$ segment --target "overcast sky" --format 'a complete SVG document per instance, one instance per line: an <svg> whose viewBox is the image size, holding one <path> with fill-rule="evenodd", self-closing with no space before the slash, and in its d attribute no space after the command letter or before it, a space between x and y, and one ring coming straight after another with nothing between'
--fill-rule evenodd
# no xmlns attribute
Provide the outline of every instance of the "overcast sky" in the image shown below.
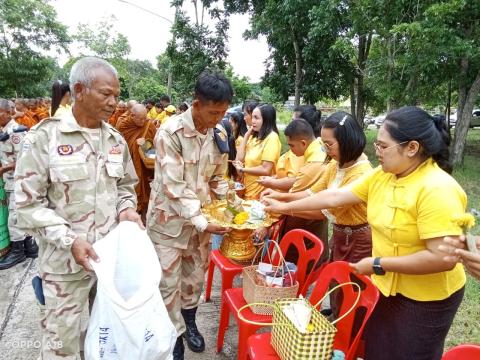
<svg viewBox="0 0 480 360"><path fill-rule="evenodd" d="M58 20L68 26L70 34L76 32L78 22L94 25L106 17L114 15L117 20L114 28L119 32L127 36L131 47L130 59L150 60L155 65L157 55L163 53L171 37L170 28L171 24L167 21L131 5L123 3L117 0L52 0L51 5L57 10ZM253 82L257 82L264 73L264 61L268 55L268 49L265 39L257 41L246 41L242 38L242 34L249 26L247 15L236 15L231 17L229 35L229 62L233 67L235 73L247 77ZM129 1L173 21L174 15L174 9L170 7L170 0L129 0ZM185 1L185 9L189 10L193 20L193 6L190 1Z"/></svg>

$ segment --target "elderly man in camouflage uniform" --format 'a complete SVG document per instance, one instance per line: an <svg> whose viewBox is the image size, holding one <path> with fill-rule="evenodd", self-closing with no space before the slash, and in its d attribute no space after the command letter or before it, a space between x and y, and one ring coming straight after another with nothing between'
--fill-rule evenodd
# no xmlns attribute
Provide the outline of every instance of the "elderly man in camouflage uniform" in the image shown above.
<svg viewBox="0 0 480 360"><path fill-rule="evenodd" d="M119 221L136 221L143 228L140 218L136 211L136 198L134 189L137 179L126 143L120 133L105 122L114 110L120 89L116 71L107 61L91 57L79 59L73 66L70 75L71 92L75 101L71 112L65 114L60 118L48 118L33 128L25 137L15 173L15 198L18 211L18 226L39 240L39 266L45 298L45 315L41 323L43 330L42 359L80 359L81 314L86 305L90 288L96 279L89 264L89 259L99 261L92 245L115 227Z"/></svg>
<svg viewBox="0 0 480 360"><path fill-rule="evenodd" d="M13 120L12 102L5 99L0 99L0 126L3 130L0 134L0 159L1 163L0 170L0 176L3 175L4 185L9 209L8 222L8 227L11 243L11 248L7 255L0 260L0 270L7 269L17 264L22 262L28 257L37 257L38 252L38 248L34 240L31 236L25 236L25 232L20 230L17 226L16 222L16 210L14 196L14 172L17 156L21 147L21 143L28 129L20 125Z"/></svg>
<svg viewBox="0 0 480 360"><path fill-rule="evenodd" d="M156 146L157 154L154 177L147 216L147 230L157 250L163 272L160 288L166 307L179 335L183 334L191 351L200 352L205 348L204 339L197 329L195 321L196 312L203 286L207 263L210 233L224 234L227 229L208 222L199 209L209 200L211 193L221 196L226 194L227 185L223 177L227 163L226 154L221 153L214 139L214 128L224 115L232 98L233 92L229 82L222 74L205 72L198 79L195 88L195 98L190 109L179 115L173 117L158 130L156 137ZM184 359L184 346L182 336L179 336L174 349L174 359Z"/></svg>

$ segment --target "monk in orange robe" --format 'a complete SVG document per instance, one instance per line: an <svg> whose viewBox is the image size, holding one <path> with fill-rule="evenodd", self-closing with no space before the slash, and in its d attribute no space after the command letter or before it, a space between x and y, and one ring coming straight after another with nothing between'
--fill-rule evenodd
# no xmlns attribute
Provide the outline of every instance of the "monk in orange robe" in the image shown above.
<svg viewBox="0 0 480 360"><path fill-rule="evenodd" d="M119 124L117 128L124 137L127 142L129 149L139 181L135 189L138 201L137 211L144 216L147 210L150 193L150 187L149 183L153 178L153 169L147 169L144 164L140 156L140 151L139 146L144 144L146 140L151 140L152 144L156 133L156 128L153 124L147 117L147 110L145 106L141 104L137 104L132 107L129 115Z"/></svg>
<svg viewBox="0 0 480 360"><path fill-rule="evenodd" d="M15 107L16 111L14 115L13 116L16 122L20 125L26 126L29 129L33 126L37 124L37 121L33 118L33 113L29 110L28 109L23 101L19 99L18 98L15 102Z"/></svg>
<svg viewBox="0 0 480 360"><path fill-rule="evenodd" d="M114 112L108 120L108 123L114 127L116 127L117 122L120 116L124 114L127 110L127 106L125 102L123 101L119 101Z"/></svg>
<svg viewBox="0 0 480 360"><path fill-rule="evenodd" d="M39 98L41 99L37 99L36 103L36 107L34 111L36 116L37 116L39 122L45 118L46 118L50 117L49 108L44 102L43 99Z"/></svg>
<svg viewBox="0 0 480 360"><path fill-rule="evenodd" d="M135 100L129 100L127 103L127 111L122 114L118 119L115 126L118 130L120 124L125 120L130 117L133 106L137 105L139 103Z"/></svg>

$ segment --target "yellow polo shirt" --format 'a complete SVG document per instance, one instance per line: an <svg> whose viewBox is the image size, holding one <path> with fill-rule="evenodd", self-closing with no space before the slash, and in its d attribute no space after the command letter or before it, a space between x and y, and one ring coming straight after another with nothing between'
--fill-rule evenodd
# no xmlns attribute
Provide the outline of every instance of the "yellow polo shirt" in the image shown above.
<svg viewBox="0 0 480 360"><path fill-rule="evenodd" d="M275 174L275 165L280 156L281 144L278 134L273 131L262 141L255 137L250 137L246 145L244 164L245 168L260 166L264 160L274 163L273 171L271 175ZM255 175L251 175L247 173L244 173L245 195L245 199L258 199L261 192L266 188L257 182L259 177Z"/></svg>
<svg viewBox="0 0 480 360"><path fill-rule="evenodd" d="M239 135L235 141L235 146L238 152L238 149L240 146L242 142L244 137L241 135Z"/></svg>
<svg viewBox="0 0 480 360"><path fill-rule="evenodd" d="M296 177L299 170L303 165L305 163L304 156L297 156L290 150L281 155L277 162L276 167L276 177L279 178L292 177Z"/></svg>
<svg viewBox="0 0 480 360"><path fill-rule="evenodd" d="M299 192L310 188L320 179L326 167L325 163L326 153L321 142L316 139L308 146L303 156L305 163L299 170L296 176L296 181L290 189L289 192Z"/></svg>
<svg viewBox="0 0 480 360"><path fill-rule="evenodd" d="M160 123L160 125L161 123L162 125L165 120L165 118L167 115L165 110L161 111L163 112L158 113L155 119L156 121L157 119Z"/></svg>
<svg viewBox="0 0 480 360"><path fill-rule="evenodd" d="M147 114L147 118L152 120L156 119L156 118L158 114L155 106L153 106L149 111Z"/></svg>
<svg viewBox="0 0 480 360"><path fill-rule="evenodd" d="M429 158L407 177L399 178L390 173L385 173L380 166L351 185L351 189L354 194L367 203L367 218L372 230L373 257L403 256L427 249L425 240L448 235L462 235L462 229L451 220L456 216L465 212L467 197L464 191L454 179ZM445 299L464 286L466 279L462 265L458 264L451 271L422 275L412 275L388 272L382 276L372 275L373 282L385 296L400 294L418 301L432 301Z"/></svg>

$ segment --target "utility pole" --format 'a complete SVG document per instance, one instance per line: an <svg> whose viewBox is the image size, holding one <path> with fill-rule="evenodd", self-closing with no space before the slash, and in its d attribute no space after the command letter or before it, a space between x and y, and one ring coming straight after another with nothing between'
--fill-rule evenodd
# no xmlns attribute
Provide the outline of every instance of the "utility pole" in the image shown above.
<svg viewBox="0 0 480 360"><path fill-rule="evenodd" d="M146 12L150 14L158 17L165 21L169 22L173 27L174 23L174 22L167 18L150 10L131 2L124 0L118 0L118 1L129 5ZM172 72L171 65L170 63L168 71L167 86L167 94L171 99L172 93L173 76ZM175 40L175 36L173 31L170 32L172 32L172 36L173 46L175 47L176 42ZM177 15L178 7L176 7L175 16Z"/></svg>

